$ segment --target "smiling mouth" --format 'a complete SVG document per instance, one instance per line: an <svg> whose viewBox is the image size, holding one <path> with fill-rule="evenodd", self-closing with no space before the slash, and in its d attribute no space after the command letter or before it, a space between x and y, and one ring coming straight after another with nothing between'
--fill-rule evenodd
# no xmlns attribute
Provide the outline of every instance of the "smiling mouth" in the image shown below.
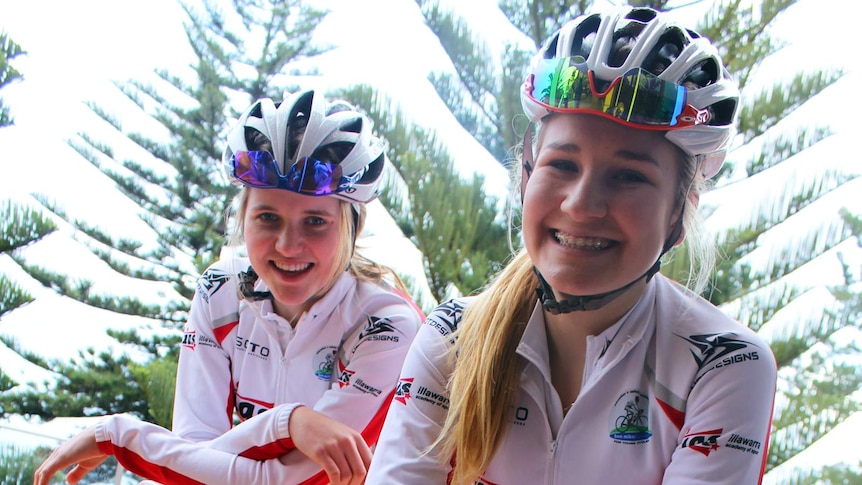
<svg viewBox="0 0 862 485"><path fill-rule="evenodd" d="M596 251L604 249L608 247L612 244L612 241L607 239L587 237L577 237L562 233L554 230L553 237L562 245L579 249L596 250Z"/></svg>
<svg viewBox="0 0 862 485"><path fill-rule="evenodd" d="M284 272L296 274L301 273L308 270L312 265L312 263L292 264L281 264L274 262L270 263L279 270Z"/></svg>

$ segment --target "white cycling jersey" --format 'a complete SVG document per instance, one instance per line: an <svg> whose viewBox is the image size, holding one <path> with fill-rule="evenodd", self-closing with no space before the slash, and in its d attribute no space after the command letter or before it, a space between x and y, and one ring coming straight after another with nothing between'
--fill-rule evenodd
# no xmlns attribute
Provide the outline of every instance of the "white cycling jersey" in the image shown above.
<svg viewBox="0 0 862 485"><path fill-rule="evenodd" d="M423 318L420 310L407 298L386 285L359 281L347 272L292 326L274 312L270 299L251 302L239 299L233 268L249 268L246 260L218 263L207 270L199 280L186 327L179 360L173 431L122 415L107 417L96 426L97 438L101 451L114 455L125 468L142 477L168 484L203 483L210 485L237 483L308 484L326 482L326 476L318 465L295 449L287 431L291 412L299 405L307 406L361 432L370 446L376 442L396 385L401 364ZM255 291L267 290L259 279Z"/></svg>
<svg viewBox="0 0 862 485"><path fill-rule="evenodd" d="M599 335L589 337L582 390L566 414L552 383L543 313L538 303L516 351L526 363L502 442L479 483L488 485L591 484L748 485L759 483L766 458L777 372L775 360L767 344L754 332L724 315L718 309L662 276L654 276L639 302L618 322ZM438 436L450 405L446 385L454 366L446 351L452 346L451 333L458 327L464 308L470 304L471 297L446 301L427 317L406 358L399 385L372 462L367 484L446 484L452 458L426 452Z"/></svg>

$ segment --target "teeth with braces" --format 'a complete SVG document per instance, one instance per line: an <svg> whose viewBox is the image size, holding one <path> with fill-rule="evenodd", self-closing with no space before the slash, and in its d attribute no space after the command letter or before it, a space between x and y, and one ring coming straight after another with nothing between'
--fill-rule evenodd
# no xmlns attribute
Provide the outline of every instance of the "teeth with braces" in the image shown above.
<svg viewBox="0 0 862 485"><path fill-rule="evenodd" d="M273 264L280 270L288 272L299 272L304 270L310 267L310 263L300 264L283 265L278 263Z"/></svg>
<svg viewBox="0 0 862 485"><path fill-rule="evenodd" d="M594 238L577 237L565 235L559 232L555 232L555 237L559 242L565 245L582 248L596 249L596 250L605 248L611 243L607 240Z"/></svg>

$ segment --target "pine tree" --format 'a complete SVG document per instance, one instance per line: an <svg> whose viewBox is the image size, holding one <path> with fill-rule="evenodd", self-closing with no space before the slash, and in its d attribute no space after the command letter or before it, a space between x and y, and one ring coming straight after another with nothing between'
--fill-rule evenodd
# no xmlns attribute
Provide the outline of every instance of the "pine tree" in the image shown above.
<svg viewBox="0 0 862 485"><path fill-rule="evenodd" d="M11 65L11 61L20 56L27 53L4 32L0 32L0 90L11 83L22 79L23 75ZM0 128L13 124L14 120L8 107L4 105L2 99L0 99Z"/></svg>
<svg viewBox="0 0 862 485"><path fill-rule="evenodd" d="M397 175L381 197L390 214L424 255L426 274L434 296L439 301L454 296L471 293L483 287L490 276L498 271L509 253L505 227L502 222L498 201L484 193L482 176L476 175L470 180L464 180L454 167L455 163L442 142L430 131L407 121L403 112L393 105L392 100L382 96L370 86L358 86L342 90L340 94L360 106L366 106L380 136L388 141L388 151Z"/></svg>

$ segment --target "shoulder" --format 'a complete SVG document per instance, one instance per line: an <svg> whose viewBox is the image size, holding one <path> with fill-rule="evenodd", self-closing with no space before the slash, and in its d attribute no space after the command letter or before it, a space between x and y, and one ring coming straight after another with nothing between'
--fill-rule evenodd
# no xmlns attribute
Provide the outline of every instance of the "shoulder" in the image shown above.
<svg viewBox="0 0 862 485"><path fill-rule="evenodd" d="M453 333L460 325L464 310L471 304L475 297L459 297L446 300L441 303L427 316L424 326L429 327L437 331L440 335L447 336Z"/></svg>
<svg viewBox="0 0 862 485"><path fill-rule="evenodd" d="M765 339L745 325L731 318L710 302L690 292L680 285L662 277L658 279L656 303L657 354L676 362L672 367L679 369L682 364L688 363L696 374L696 381L715 370L734 368L733 374L739 372L761 374L768 379L772 379L776 371L776 365L771 349Z"/></svg>
<svg viewBox="0 0 862 485"><path fill-rule="evenodd" d="M198 279L196 289L197 293L206 299L219 292L226 287L236 288L236 276L239 272L247 270L250 266L248 260L244 258L220 259L207 268Z"/></svg>
<svg viewBox="0 0 862 485"><path fill-rule="evenodd" d="M352 303L346 300L342 304L353 305L357 306L349 311L378 318L386 319L395 322L399 325L409 327L415 332L423 320L424 316L421 310L407 294L390 286L384 282L374 282L359 280L355 280L355 297L351 299Z"/></svg>

